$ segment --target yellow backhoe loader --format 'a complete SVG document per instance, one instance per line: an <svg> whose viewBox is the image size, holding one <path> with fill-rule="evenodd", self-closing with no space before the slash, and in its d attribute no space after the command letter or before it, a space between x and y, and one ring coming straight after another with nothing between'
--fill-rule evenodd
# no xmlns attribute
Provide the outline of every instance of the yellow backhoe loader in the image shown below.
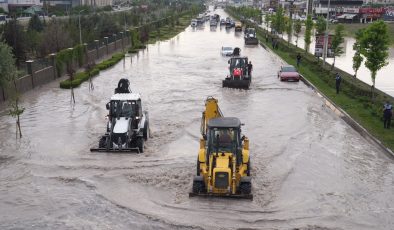
<svg viewBox="0 0 394 230"><path fill-rule="evenodd" d="M239 119L234 117L224 117L218 105L218 100L209 96L205 102L205 110L202 114L200 147L197 160L197 174L194 178L192 191L188 196L217 196L243 198L252 199L251 186L249 148L249 139L241 135L241 123Z"/></svg>

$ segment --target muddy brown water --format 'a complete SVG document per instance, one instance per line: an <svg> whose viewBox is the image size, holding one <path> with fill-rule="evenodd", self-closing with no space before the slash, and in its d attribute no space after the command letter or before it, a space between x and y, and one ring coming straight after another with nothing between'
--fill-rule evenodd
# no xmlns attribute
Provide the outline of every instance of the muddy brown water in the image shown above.
<svg viewBox="0 0 394 230"><path fill-rule="evenodd" d="M363 138L327 108L319 97L302 83L279 82L276 75L281 63L277 58L261 47L243 45L242 34L219 28L212 30L207 26L197 29L188 28L172 40L151 45L145 50L125 60L94 78L95 91L89 92L87 82L76 90L76 105L70 106L70 90L61 90L55 82L21 96L26 109L21 120L24 137L16 142L14 121L3 106L0 112L0 229L295 229L394 229L394 161ZM254 201L241 200L189 198L199 144L199 128L201 115L207 95L216 97L225 116L238 116L245 125L242 130L250 139ZM141 93L145 109L149 111L152 136L146 144L145 154L90 153L89 148L98 144L98 138L105 130L105 105L121 77L127 77L131 82L131 89ZM243 55L248 56L254 65L253 82L249 91L222 89L221 82L227 72L227 58L219 56L221 45L239 46Z"/></svg>

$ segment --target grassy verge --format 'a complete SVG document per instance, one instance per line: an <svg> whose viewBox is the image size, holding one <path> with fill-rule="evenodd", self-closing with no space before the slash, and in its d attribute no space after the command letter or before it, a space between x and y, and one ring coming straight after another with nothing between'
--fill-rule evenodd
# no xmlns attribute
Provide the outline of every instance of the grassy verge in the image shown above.
<svg viewBox="0 0 394 230"><path fill-rule="evenodd" d="M384 102L388 100L393 104L394 98L376 89L376 97L374 101L371 100L371 95L370 86L352 76L347 73L335 68L332 71L330 66L322 67L320 62L312 55L299 48L292 45L288 46L286 42L273 36L266 31L254 25L249 24L257 29L259 41L266 47L269 48L288 63L295 66L297 53L302 54L302 62L299 71L302 75L319 89L322 93L340 107L374 136L382 142L386 146L394 151L394 128L388 130L383 128L382 113L382 107ZM338 72L342 75L341 91L339 95L336 94L335 87L335 73ZM272 39L279 39L279 49L272 49L271 43ZM234 13L227 12L234 17L239 18Z"/></svg>
<svg viewBox="0 0 394 230"><path fill-rule="evenodd" d="M124 58L124 54L122 53L116 53L118 54L114 54L111 58L104 61L96 65L89 71L85 71L76 73L73 80L68 79L60 82L60 88L66 89L70 89L72 87L74 88L78 86L83 82L88 80L91 77L98 75L101 70L104 70L114 65Z"/></svg>
<svg viewBox="0 0 394 230"><path fill-rule="evenodd" d="M157 41L161 41L170 39L178 34L183 31L189 25L191 16L190 14L186 14L178 18L178 23L173 25L168 25L162 24L159 28L150 30L149 33L149 40L145 43L149 44L153 44L157 42ZM131 53L136 53L141 49L145 49L146 45L139 43L137 43L137 44L129 48L128 52Z"/></svg>

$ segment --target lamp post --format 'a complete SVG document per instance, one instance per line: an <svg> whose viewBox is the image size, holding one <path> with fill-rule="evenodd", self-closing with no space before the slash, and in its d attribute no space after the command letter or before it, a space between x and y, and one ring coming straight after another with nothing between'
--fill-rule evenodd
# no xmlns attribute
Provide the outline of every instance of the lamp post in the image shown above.
<svg viewBox="0 0 394 230"><path fill-rule="evenodd" d="M327 12L326 25L325 35L324 39L323 52L323 67L325 66L326 58L327 58L328 42L328 32L330 11L330 0L328 0Z"/></svg>
<svg viewBox="0 0 394 230"><path fill-rule="evenodd" d="M86 10L81 10L81 12L80 10L78 14L79 28L79 33L80 41L80 45L82 45L82 36L81 29L80 14L84 11Z"/></svg>
<svg viewBox="0 0 394 230"><path fill-rule="evenodd" d="M127 29L127 24L126 15L126 11L124 11L124 31L128 30Z"/></svg>

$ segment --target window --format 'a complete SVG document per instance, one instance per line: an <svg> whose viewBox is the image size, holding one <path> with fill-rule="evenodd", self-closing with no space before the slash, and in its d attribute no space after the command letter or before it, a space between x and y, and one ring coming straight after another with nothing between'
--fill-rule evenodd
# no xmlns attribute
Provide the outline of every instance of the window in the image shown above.
<svg viewBox="0 0 394 230"><path fill-rule="evenodd" d="M214 128L209 130L209 142L211 146L211 152L216 152L216 151L220 152L224 151L226 152L235 150L236 147L239 139L237 130L232 128Z"/></svg>
<svg viewBox="0 0 394 230"><path fill-rule="evenodd" d="M282 72L297 72L295 68L291 66L286 66L288 67L283 67L282 70Z"/></svg>

